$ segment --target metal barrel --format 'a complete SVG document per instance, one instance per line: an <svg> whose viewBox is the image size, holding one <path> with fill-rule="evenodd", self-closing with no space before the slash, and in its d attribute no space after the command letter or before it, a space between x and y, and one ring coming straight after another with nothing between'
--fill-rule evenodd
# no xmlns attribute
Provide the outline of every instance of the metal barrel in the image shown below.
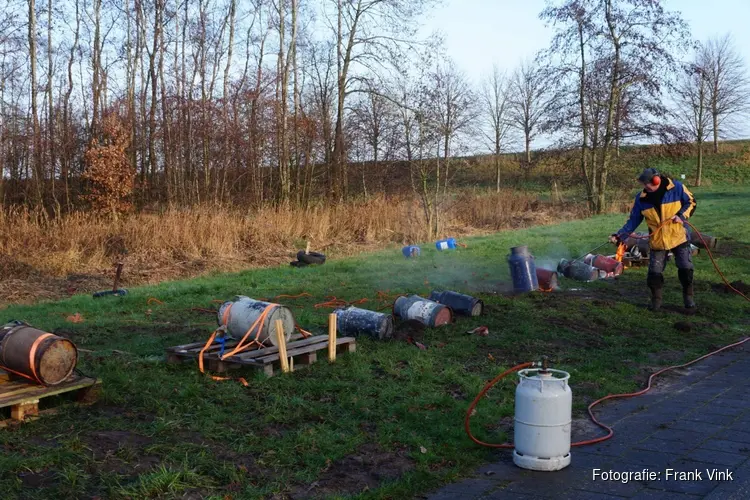
<svg viewBox="0 0 750 500"><path fill-rule="evenodd" d="M449 307L455 314L466 316L480 316L483 312L484 305L482 300L475 298L471 296L451 291L434 291L430 293L429 299Z"/></svg>
<svg viewBox="0 0 750 500"><path fill-rule="evenodd" d="M601 255L587 255L584 262L598 269L606 271L608 275L610 272L615 276L619 276L623 271L623 264L615 259L613 258Z"/></svg>
<svg viewBox="0 0 750 500"><path fill-rule="evenodd" d="M60 384L70 376L77 364L77 349L73 342L68 339L36 329L28 325L15 323L6 325L0 328L0 367L12 374L20 375L42 385L51 386Z"/></svg>
<svg viewBox="0 0 750 500"><path fill-rule="evenodd" d="M527 246L518 246L512 248L508 260L512 282L515 292L520 293L533 291L539 288L535 266L534 257L530 254Z"/></svg>
<svg viewBox="0 0 750 500"><path fill-rule="evenodd" d="M565 277L579 281L589 282L590 281L594 281L600 278L600 274L598 269L581 261L574 261L572 262L562 258L558 266L558 271L562 273Z"/></svg>
<svg viewBox="0 0 750 500"><path fill-rule="evenodd" d="M689 237L690 243L699 248L708 248L709 250L713 250L717 248L719 242L718 238L713 237L702 233L700 233L700 236L694 231L689 231ZM706 244L701 241L701 235Z"/></svg>
<svg viewBox="0 0 750 500"><path fill-rule="evenodd" d="M334 311L337 317L337 330L341 335L348 336L359 336L364 335L379 340L387 339L392 337L394 328L392 316L374 311L352 307L338 309Z"/></svg>
<svg viewBox="0 0 750 500"><path fill-rule="evenodd" d="M244 296L236 296L233 301L228 301L222 304L217 315L219 325L226 325L228 333L234 338L239 340L245 335L267 307L272 307L261 327L258 341L265 344L277 345L275 330L275 320L282 320L285 339L287 343L295 329L295 319L290 309L281 305L274 305L267 302L257 300ZM255 339L256 331L252 331L247 340Z"/></svg>
<svg viewBox="0 0 750 500"><path fill-rule="evenodd" d="M394 315L399 317L404 320L415 320L429 327L435 327L444 325L450 323L452 319L452 313L450 309L443 305L416 295L398 297L394 303L393 308Z"/></svg>
<svg viewBox="0 0 750 500"><path fill-rule="evenodd" d="M648 234L639 232L640 233L633 233L633 235L628 237L624 242L627 248L638 247L639 251L645 256L648 256L650 249L649 243Z"/></svg>
<svg viewBox="0 0 750 500"><path fill-rule="evenodd" d="M539 284L539 289L546 291L557 289L559 287L558 280L558 273L554 271L546 269L540 268L536 268L537 279Z"/></svg>

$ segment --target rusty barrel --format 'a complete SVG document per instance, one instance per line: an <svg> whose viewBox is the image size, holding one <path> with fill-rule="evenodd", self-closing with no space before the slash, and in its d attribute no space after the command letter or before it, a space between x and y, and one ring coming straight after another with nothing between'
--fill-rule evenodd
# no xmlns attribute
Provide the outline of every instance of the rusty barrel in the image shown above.
<svg viewBox="0 0 750 500"><path fill-rule="evenodd" d="M539 289L546 291L549 290L554 290L558 288L558 273L554 271L546 269L540 268L536 268L537 280L539 284Z"/></svg>
<svg viewBox="0 0 750 500"><path fill-rule="evenodd" d="M77 364L77 348L70 340L37 329L25 324L14 322L0 328L0 368L5 370L12 374L19 375L41 385L52 386L60 384L70 376Z"/></svg>
<svg viewBox="0 0 750 500"><path fill-rule="evenodd" d="M615 259L613 258L601 255L587 255L584 262L598 269L606 271L607 274L612 274L615 276L619 276L623 271L623 264Z"/></svg>
<svg viewBox="0 0 750 500"><path fill-rule="evenodd" d="M337 331L344 336L352 336L357 337L361 335L368 336L374 339L379 340L387 339L391 337L393 333L393 316L373 311L350 306L345 308L341 308L334 311L337 317Z"/></svg>
<svg viewBox="0 0 750 500"><path fill-rule="evenodd" d="M600 279L600 274L598 269L581 261L569 261L563 258L558 265L558 271L568 278L583 282L594 281Z"/></svg>
<svg viewBox="0 0 750 500"><path fill-rule="evenodd" d="M452 319L452 313L450 309L444 305L438 303L421 297L416 295L398 297L394 303L393 308L394 315L404 320L415 320L429 327L435 327L444 325L450 323Z"/></svg>
<svg viewBox="0 0 750 500"><path fill-rule="evenodd" d="M476 298L471 296L451 291L432 291L428 299L449 307L455 314L466 316L480 316L483 312L484 305L482 300Z"/></svg>

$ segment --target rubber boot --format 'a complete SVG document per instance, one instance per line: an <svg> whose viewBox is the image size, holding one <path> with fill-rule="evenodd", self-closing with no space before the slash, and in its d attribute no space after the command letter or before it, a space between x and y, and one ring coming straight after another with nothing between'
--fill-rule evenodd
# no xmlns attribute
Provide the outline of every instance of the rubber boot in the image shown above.
<svg viewBox="0 0 750 500"><path fill-rule="evenodd" d="M694 294L693 279L694 269L678 269L678 276L683 288L683 293L684 307L687 309L695 309L696 305L694 301Z"/></svg>
<svg viewBox="0 0 750 500"><path fill-rule="evenodd" d="M647 284L651 293L651 303L648 310L655 311L659 311L662 304L663 290L664 278L662 273L648 273L647 280Z"/></svg>

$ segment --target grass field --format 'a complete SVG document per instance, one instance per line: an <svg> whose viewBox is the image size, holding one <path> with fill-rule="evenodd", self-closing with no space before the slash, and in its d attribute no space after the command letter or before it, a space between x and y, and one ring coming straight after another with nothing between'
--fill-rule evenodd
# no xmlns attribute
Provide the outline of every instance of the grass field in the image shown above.
<svg viewBox="0 0 750 500"><path fill-rule="evenodd" d="M719 280L705 254L696 258L696 289L699 312L693 316L681 315L676 308L655 314L646 311L645 269L630 269L619 280L586 284L562 280L563 291L512 297L504 294L509 280L506 258L510 246L529 244L539 264L583 253L601 242L624 222L621 214L466 239L467 248L441 253L424 246L421 258L406 261L397 248L330 262L321 267L298 269L284 267L220 275L129 290L127 297L95 300L81 295L61 302L9 307L2 311L2 320L18 319L72 338L82 350L80 369L104 380L101 401L90 407L65 406L57 415L0 430L0 489L6 498L185 498L303 498L307 497L408 498L460 477L490 457L490 452L471 443L461 428L466 407L485 382L509 366L549 355L555 366L570 372L577 417L594 397L636 389L654 368L689 359L745 335L749 307L740 297L713 291ZM264 298L306 292L314 296L286 301L303 327L322 334L329 309L312 307L330 296L351 301L368 297L363 307L378 308L377 292L424 294L437 287L478 294L487 303L487 315L422 333L426 351L402 341L377 342L360 339L355 353L341 356L334 365L320 361L307 370L267 379L247 371L250 388L233 381L214 382L191 364L167 365L163 360L165 347L207 339L216 317L190 308L211 308L237 294ZM731 281L750 280L750 187L695 189L699 207L692 221L703 231L722 239L718 262ZM479 407L473 423L477 438L496 442L510 437L514 385L509 381L497 387ZM669 264L665 297L667 304L682 305L675 267ZM490 327L488 338L464 334L480 324ZM66 317L77 312L86 320L81 323L66 322Z"/></svg>

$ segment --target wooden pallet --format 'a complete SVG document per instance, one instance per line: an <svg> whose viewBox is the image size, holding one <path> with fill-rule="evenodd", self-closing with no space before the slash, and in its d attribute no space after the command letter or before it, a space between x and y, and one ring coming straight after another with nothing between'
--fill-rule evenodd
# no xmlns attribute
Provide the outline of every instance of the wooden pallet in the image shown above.
<svg viewBox="0 0 750 500"><path fill-rule="evenodd" d="M220 347L219 343L215 343L206 350L204 357L204 365L209 371L221 372L244 367L251 367L263 370L266 375L270 377L280 372L280 365L278 347L272 346L248 351L220 360L219 355ZM328 335L317 335L305 338L301 335L297 334L292 336L286 346L287 350L287 357L292 359L292 365L295 369L311 365L317 361L317 351L328 349ZM171 347L166 349L167 363L176 363L188 360L197 360L206 342L199 342ZM356 352L356 340L351 337L341 337L336 340L337 353ZM225 353L237 345L236 341L226 342Z"/></svg>
<svg viewBox="0 0 750 500"><path fill-rule="evenodd" d="M637 259L625 257L623 259L623 265L625 268L636 267L641 267L648 264L648 259L640 258Z"/></svg>
<svg viewBox="0 0 750 500"><path fill-rule="evenodd" d="M93 403L98 396L101 385L101 380L73 374L64 382L58 385L47 387L30 383L26 381L11 379L7 373L0 369L0 408L10 408L10 419L0 420L0 427L5 427L10 423L36 417L41 413L52 413L54 409L40 411L39 404L41 399L62 395L73 396L78 403L85 404Z"/></svg>

